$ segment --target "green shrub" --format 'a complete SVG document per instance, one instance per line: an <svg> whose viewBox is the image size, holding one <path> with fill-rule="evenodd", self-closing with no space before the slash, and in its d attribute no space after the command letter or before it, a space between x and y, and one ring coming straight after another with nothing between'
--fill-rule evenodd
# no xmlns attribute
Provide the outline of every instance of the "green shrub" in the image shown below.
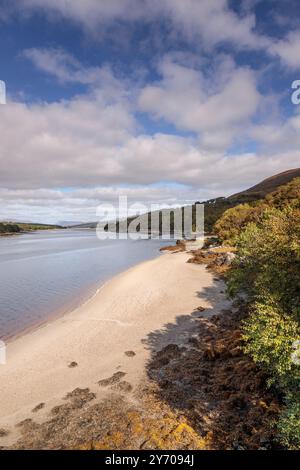
<svg viewBox="0 0 300 470"><path fill-rule="evenodd" d="M251 222L242 228L236 239L237 255L232 269L229 273L228 284L228 292L232 296L242 293L246 294L252 305L252 312L243 325L244 350L259 365L265 370L270 378L269 383L279 387L286 397L287 402L278 424L279 441L286 447L291 449L300 448L300 365L293 358L295 340L300 340L300 211L298 206L297 199L292 199L293 205L283 207L282 199L279 198L282 208L270 207L263 212L256 223Z"/></svg>
<svg viewBox="0 0 300 470"><path fill-rule="evenodd" d="M251 205L247 204L240 204L233 208L228 209L218 221L215 225L215 232L225 243L235 245L241 232L249 223L254 222L258 222L261 217L264 210L267 206L264 204Z"/></svg>
<svg viewBox="0 0 300 470"><path fill-rule="evenodd" d="M266 209L277 209L282 210L288 207L295 209L300 209L300 178L296 178L289 183L280 187L275 191L266 196L265 199L254 202L240 204L227 210L223 210L223 214L220 214L219 217L214 226L214 230L223 241L235 245L242 231L251 223L259 225L265 213Z"/></svg>
<svg viewBox="0 0 300 470"><path fill-rule="evenodd" d="M237 240L237 257L229 277L228 290L230 294L234 295L241 291L245 292L254 300L269 303L272 298L273 305L277 303L282 310L298 315L300 321L300 210L287 207L281 211L277 209L269 209L265 211L259 225L251 223L246 227Z"/></svg>
<svg viewBox="0 0 300 470"><path fill-rule="evenodd" d="M256 303L252 313L244 323L243 327L245 344L245 352L250 354L256 363L262 366L272 378L271 381L277 385L292 389L299 383L300 377L300 367L293 362L292 355L294 351L293 345L296 340L300 340L300 325L298 321L291 316L277 309L271 305Z"/></svg>

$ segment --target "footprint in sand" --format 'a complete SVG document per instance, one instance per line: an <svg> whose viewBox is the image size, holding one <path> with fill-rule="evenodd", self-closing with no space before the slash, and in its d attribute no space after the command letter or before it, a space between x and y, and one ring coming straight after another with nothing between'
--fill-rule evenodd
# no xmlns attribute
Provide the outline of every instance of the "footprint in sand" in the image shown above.
<svg viewBox="0 0 300 470"><path fill-rule="evenodd" d="M133 357L137 354L133 351L126 351L124 354L128 357Z"/></svg>
<svg viewBox="0 0 300 470"><path fill-rule="evenodd" d="M74 368L78 366L78 363L74 361L73 361L67 366L70 368Z"/></svg>

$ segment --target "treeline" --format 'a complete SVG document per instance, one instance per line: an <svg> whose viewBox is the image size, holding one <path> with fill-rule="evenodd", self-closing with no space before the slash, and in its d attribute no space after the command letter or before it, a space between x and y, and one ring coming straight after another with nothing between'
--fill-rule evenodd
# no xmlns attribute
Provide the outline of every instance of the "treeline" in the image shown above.
<svg viewBox="0 0 300 470"><path fill-rule="evenodd" d="M244 349L265 372L269 378L268 385L275 388L283 396L284 406L277 427L279 441L287 448L299 450L300 446L300 178L296 178L259 202L241 205L227 210L215 225L215 230L224 243L234 245L237 249L235 262L228 274L228 291L231 296L245 295L251 312L243 325Z"/></svg>

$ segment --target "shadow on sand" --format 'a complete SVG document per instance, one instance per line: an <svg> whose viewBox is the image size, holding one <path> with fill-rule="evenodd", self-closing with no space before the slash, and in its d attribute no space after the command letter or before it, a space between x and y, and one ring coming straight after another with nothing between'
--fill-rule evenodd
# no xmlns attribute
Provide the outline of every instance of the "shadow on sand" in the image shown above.
<svg viewBox="0 0 300 470"><path fill-rule="evenodd" d="M168 404L172 410L184 416L199 435L206 441L209 448L216 449L246 449L271 448L273 437L269 424L278 411L278 403L271 392L266 391L265 378L250 359L242 354L239 324L245 312L233 313L229 303L224 302L224 282L215 280L213 285L197 293L200 304L205 301L210 303L211 307L202 312L196 311L176 317L176 322L167 324L161 329L150 332L143 342L152 354L147 366L148 377L154 385L156 397L161 401Z"/></svg>

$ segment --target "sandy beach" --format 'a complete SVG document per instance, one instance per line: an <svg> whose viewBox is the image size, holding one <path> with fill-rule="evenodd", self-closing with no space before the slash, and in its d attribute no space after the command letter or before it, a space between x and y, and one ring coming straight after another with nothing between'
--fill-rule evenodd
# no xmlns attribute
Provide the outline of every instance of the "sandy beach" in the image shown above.
<svg viewBox="0 0 300 470"><path fill-rule="evenodd" d="M190 264L186 262L191 256L186 253L166 253L150 261L142 263L115 277L104 285L89 301L72 312L41 327L9 343L7 347L7 364L0 366L0 427L9 430L8 436L1 439L0 445L9 445L16 439L18 431L15 425L25 419L32 418L32 409L41 403L46 404L35 419L43 420L52 407L62 402L62 397L77 387L88 387L100 398L109 392L98 386L98 381L110 377L118 371L126 372L126 380L134 389L145 376L145 368L151 350L160 349L169 343L183 343L185 338L190 334L191 323L189 319L200 305L207 309L205 314L212 315L229 306L222 291L222 281L215 282L213 274L207 271L203 265ZM168 324L177 324L176 328L168 329ZM69 367L72 362L76 363L76 367ZM154 334L165 330L165 334ZM135 354L125 355L129 351Z"/></svg>

